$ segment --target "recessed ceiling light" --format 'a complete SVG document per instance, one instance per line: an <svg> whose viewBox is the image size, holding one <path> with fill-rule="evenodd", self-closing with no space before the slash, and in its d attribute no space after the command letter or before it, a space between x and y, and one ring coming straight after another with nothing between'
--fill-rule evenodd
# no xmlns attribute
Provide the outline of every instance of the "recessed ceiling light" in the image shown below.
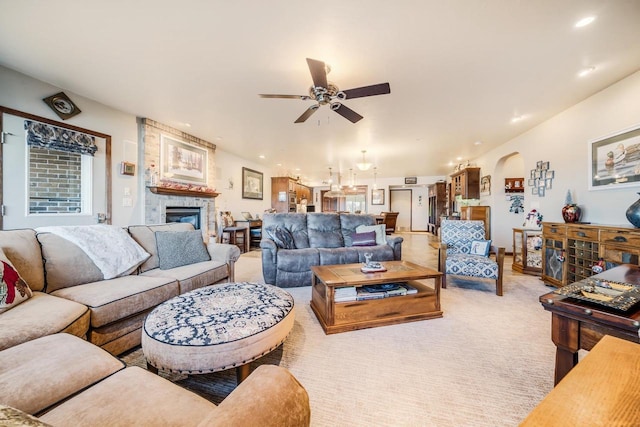
<svg viewBox="0 0 640 427"><path fill-rule="evenodd" d="M190 128L191 126L191 124L189 123L184 123L184 126Z"/></svg>
<svg viewBox="0 0 640 427"><path fill-rule="evenodd" d="M474 144L475 145L477 146L482 144L482 141L475 141Z"/></svg>
<svg viewBox="0 0 640 427"><path fill-rule="evenodd" d="M595 67L592 66L592 67L587 68L579 72L578 75L580 77L584 77L590 74L594 71L595 71Z"/></svg>
<svg viewBox="0 0 640 427"><path fill-rule="evenodd" d="M263 155L259 155L260 160L261 159L265 159L265 156Z"/></svg>
<svg viewBox="0 0 640 427"><path fill-rule="evenodd" d="M456 159L457 161L461 161L462 159L462 157L457 157Z"/></svg>
<svg viewBox="0 0 640 427"><path fill-rule="evenodd" d="M575 23L574 27L579 28L584 27L590 24L595 20L595 16L589 16L582 19L581 19Z"/></svg>
<svg viewBox="0 0 640 427"><path fill-rule="evenodd" d="M515 116L511 119L511 123L516 123L524 119L524 116L520 115L519 116Z"/></svg>

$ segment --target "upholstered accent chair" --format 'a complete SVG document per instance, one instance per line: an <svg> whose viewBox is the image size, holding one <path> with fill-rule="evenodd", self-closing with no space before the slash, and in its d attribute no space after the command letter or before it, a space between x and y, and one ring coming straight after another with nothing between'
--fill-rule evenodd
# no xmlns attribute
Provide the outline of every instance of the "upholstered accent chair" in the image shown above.
<svg viewBox="0 0 640 427"><path fill-rule="evenodd" d="M389 235L395 233L397 218L399 213L397 212L381 212L381 215L386 228L386 234Z"/></svg>
<svg viewBox="0 0 640 427"><path fill-rule="evenodd" d="M503 285L502 281L505 249L491 246L491 240L485 240L484 221L454 220L441 220L441 243L439 253L438 270L444 274L442 278L442 288L446 288L447 275L455 275L496 280L496 295L503 296Z"/></svg>

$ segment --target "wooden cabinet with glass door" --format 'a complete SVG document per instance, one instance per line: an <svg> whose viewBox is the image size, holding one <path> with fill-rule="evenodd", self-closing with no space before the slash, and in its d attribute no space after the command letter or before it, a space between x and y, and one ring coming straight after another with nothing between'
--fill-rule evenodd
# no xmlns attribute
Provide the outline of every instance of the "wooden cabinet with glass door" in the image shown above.
<svg viewBox="0 0 640 427"><path fill-rule="evenodd" d="M512 270L526 274L541 275L542 271L542 231L522 228L513 228L513 259Z"/></svg>

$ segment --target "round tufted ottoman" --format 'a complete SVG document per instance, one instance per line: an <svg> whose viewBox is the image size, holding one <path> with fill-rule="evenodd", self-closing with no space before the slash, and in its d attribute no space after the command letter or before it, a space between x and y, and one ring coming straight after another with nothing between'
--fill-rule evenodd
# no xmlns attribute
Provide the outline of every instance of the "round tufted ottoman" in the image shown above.
<svg viewBox="0 0 640 427"><path fill-rule="evenodd" d="M150 370L157 373L158 369L188 374L205 374L237 367L238 384L249 375L249 363L277 348L286 338L293 326L294 320L294 302L292 296L282 289L271 285L251 283L226 283L201 288L173 298L157 306L145 319L142 334L142 348Z"/></svg>

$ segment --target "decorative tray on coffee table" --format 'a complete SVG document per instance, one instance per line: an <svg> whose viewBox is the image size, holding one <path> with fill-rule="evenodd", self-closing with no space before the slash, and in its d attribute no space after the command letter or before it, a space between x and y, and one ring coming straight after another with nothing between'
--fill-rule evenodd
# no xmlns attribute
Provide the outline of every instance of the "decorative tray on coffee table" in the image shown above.
<svg viewBox="0 0 640 427"><path fill-rule="evenodd" d="M378 262L371 262L369 263L363 263L361 270L363 273L384 272L388 270L383 266L383 265Z"/></svg>
<svg viewBox="0 0 640 427"><path fill-rule="evenodd" d="M628 310L640 302L640 287L632 284L607 280L602 280L591 278L587 278L569 285L565 286L554 291L555 294L563 295L580 300L624 311Z"/></svg>

